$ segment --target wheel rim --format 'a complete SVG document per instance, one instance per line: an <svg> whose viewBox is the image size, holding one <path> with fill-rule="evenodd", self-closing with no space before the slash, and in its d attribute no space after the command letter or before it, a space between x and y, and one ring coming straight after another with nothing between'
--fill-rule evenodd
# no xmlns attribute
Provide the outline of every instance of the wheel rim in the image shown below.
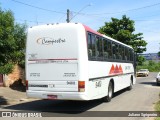
<svg viewBox="0 0 160 120"><path fill-rule="evenodd" d="M110 99L112 96L112 91L113 93L112 89L112 85L110 85L108 91L108 95Z"/></svg>
<svg viewBox="0 0 160 120"><path fill-rule="evenodd" d="M132 88L133 85L132 80L130 85Z"/></svg>

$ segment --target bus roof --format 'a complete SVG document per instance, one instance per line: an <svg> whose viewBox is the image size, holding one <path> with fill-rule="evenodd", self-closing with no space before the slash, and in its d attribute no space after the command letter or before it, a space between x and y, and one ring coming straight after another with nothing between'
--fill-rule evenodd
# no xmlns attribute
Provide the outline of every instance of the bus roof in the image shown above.
<svg viewBox="0 0 160 120"><path fill-rule="evenodd" d="M68 26L69 25L70 26L74 26L78 25L79 26L83 26L86 32L90 32L100 36L106 38L115 42L121 44L130 48L133 49L132 47L121 42L112 38L98 32L83 24L79 23L54 23L56 24L52 24L40 25L32 27L29 28L34 28L38 27L39 30L39 26L41 28L43 28L47 26L54 25L52 26L57 25L61 25Z"/></svg>
<svg viewBox="0 0 160 120"><path fill-rule="evenodd" d="M98 35L102 36L104 35L100 33L96 31L95 31L89 27L83 24L84 27L86 31L91 32Z"/></svg>
<svg viewBox="0 0 160 120"><path fill-rule="evenodd" d="M95 31L89 27L83 24L84 27L86 31L93 33L108 39L123 45L128 47L132 49L134 49L132 47L121 42L110 37L100 33L96 31Z"/></svg>
<svg viewBox="0 0 160 120"><path fill-rule="evenodd" d="M83 24L84 27L86 31L93 33L108 39L120 44L121 44L130 48L133 49L132 47L121 42L112 38L100 33L96 31L95 31L89 27Z"/></svg>

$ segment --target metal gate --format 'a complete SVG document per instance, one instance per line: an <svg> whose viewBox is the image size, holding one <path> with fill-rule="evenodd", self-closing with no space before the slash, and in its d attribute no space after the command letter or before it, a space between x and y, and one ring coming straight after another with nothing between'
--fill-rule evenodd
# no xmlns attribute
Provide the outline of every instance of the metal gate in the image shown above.
<svg viewBox="0 0 160 120"><path fill-rule="evenodd" d="M0 74L0 87L3 86L3 74Z"/></svg>

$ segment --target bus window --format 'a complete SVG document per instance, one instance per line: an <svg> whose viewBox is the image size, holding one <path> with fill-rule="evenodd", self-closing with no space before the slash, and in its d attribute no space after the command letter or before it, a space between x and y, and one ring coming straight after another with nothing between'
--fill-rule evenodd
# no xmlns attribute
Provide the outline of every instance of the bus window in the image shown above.
<svg viewBox="0 0 160 120"><path fill-rule="evenodd" d="M118 58L119 54L119 49L118 51L119 47L118 49L118 44L114 42L112 42L112 47L113 55L113 59L120 59Z"/></svg>
<svg viewBox="0 0 160 120"><path fill-rule="evenodd" d="M107 40L105 39L103 39L104 52L104 60L107 60L109 55L108 51L108 47Z"/></svg>
<svg viewBox="0 0 160 120"><path fill-rule="evenodd" d="M130 61L131 49L129 47L128 51L127 60Z"/></svg>
<svg viewBox="0 0 160 120"><path fill-rule="evenodd" d="M128 59L128 56L129 52L127 47L125 47L125 61L129 60Z"/></svg>
<svg viewBox="0 0 160 120"><path fill-rule="evenodd" d="M119 60L122 60L123 52L122 47L123 49L122 45L119 45L119 56L118 54Z"/></svg>
<svg viewBox="0 0 160 120"><path fill-rule="evenodd" d="M91 58L92 56L92 43L91 34L88 33L88 57Z"/></svg>
<svg viewBox="0 0 160 120"><path fill-rule="evenodd" d="M88 33L88 56L89 60L94 60L96 58L95 49L95 36L92 34Z"/></svg>
<svg viewBox="0 0 160 120"><path fill-rule="evenodd" d="M108 58L111 59L112 59L112 46L111 41L107 40L107 46Z"/></svg>
<svg viewBox="0 0 160 120"><path fill-rule="evenodd" d="M115 55L116 53L116 59L119 59L120 56L119 51L119 46L116 42L115 47L116 51Z"/></svg>
<svg viewBox="0 0 160 120"><path fill-rule="evenodd" d="M125 48L126 47L122 46L122 60L125 60Z"/></svg>
<svg viewBox="0 0 160 120"><path fill-rule="evenodd" d="M102 47L103 43L103 42L101 38L97 36L96 39L96 43L97 47L96 54L99 60L102 59L103 59L103 45Z"/></svg>
<svg viewBox="0 0 160 120"><path fill-rule="evenodd" d="M92 59L96 59L96 46L95 43L96 45L95 39L95 35L92 34L91 38L92 42Z"/></svg>
<svg viewBox="0 0 160 120"><path fill-rule="evenodd" d="M132 49L131 48L130 55L130 61L133 61L134 59L134 53Z"/></svg>

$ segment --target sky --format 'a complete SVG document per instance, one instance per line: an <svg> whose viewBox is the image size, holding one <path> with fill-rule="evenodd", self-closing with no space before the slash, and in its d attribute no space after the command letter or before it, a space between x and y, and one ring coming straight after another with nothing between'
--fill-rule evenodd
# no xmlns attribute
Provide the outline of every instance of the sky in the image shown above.
<svg viewBox="0 0 160 120"><path fill-rule="evenodd" d="M66 22L66 17L67 17L66 13L68 8L70 11L70 16L71 20L70 22L82 23L97 31L99 28L103 26L105 22L110 22L112 17L120 19L122 18L122 15L125 15L130 18L130 19L135 21L135 34L138 33L143 33L143 39L147 41L148 45L147 46L147 51L144 53L157 53L160 49L160 0L0 0L0 7L4 10L10 10L13 12L15 19L16 22L21 24L26 23L27 23L28 27L44 24L53 23L62 23Z"/></svg>

